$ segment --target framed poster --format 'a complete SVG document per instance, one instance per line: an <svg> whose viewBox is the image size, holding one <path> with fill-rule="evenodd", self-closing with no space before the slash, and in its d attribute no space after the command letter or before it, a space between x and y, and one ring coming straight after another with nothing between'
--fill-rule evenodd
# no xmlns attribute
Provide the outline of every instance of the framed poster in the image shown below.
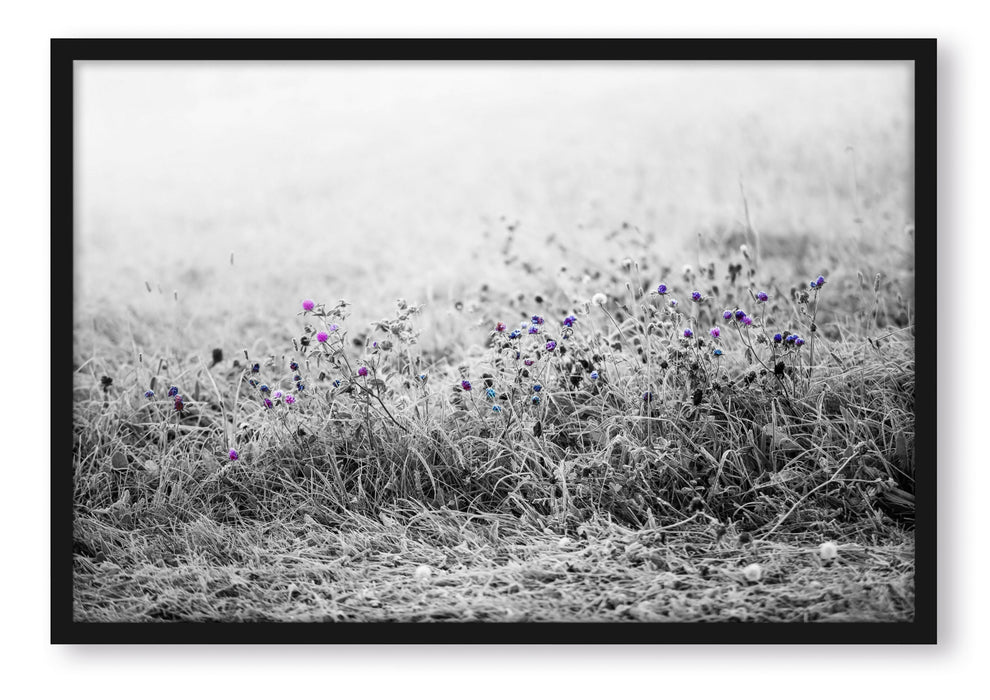
<svg viewBox="0 0 990 700"><path fill-rule="evenodd" d="M935 643L935 308L915 283L935 275L935 41L924 40L56 40L52 42L53 325L72 316L72 369L53 368L52 638L55 643L658 643Z"/></svg>

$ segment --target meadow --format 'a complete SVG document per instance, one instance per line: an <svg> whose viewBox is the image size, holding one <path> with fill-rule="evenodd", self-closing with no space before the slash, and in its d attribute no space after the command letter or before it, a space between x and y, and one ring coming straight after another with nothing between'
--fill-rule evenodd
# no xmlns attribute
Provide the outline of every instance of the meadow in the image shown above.
<svg viewBox="0 0 990 700"><path fill-rule="evenodd" d="M914 287L909 138L897 84L882 78L861 87L876 102L832 99L821 83L771 113L749 91L727 92L734 78L716 76L697 104L677 113L675 99L656 108L628 85L610 85L616 99L570 97L557 74L559 108L576 118L514 121L507 115L536 100L543 83L521 86L519 102L491 111L469 109L426 150L384 127L373 146L350 131L349 149L313 125L335 115L319 112L295 134L269 133L277 107L225 138L227 119L203 108L188 118L181 142L142 138L176 117L154 109L130 132L85 106L74 310L74 615L83 621L904 621L914 615ZM437 87L424 78L413 87L433 100L408 105L407 118L434 114ZM259 89L224 78L231 115ZM100 153L110 135L119 142L113 160ZM478 140L503 126L504 145ZM840 77L825 78L837 95L847 88ZM787 74L773 78L800 89Z"/></svg>

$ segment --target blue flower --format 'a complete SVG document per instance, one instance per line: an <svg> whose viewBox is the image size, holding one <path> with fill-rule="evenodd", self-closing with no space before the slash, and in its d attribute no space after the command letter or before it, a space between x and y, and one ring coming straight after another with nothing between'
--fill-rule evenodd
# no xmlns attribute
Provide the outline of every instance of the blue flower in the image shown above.
<svg viewBox="0 0 990 700"><path fill-rule="evenodd" d="M722 315L724 320L731 320L733 316L733 312L729 310L725 310Z"/></svg>
<svg viewBox="0 0 990 700"><path fill-rule="evenodd" d="M149 390L144 393L145 397L149 399L153 398L155 394L154 395L154 391L150 390Z"/></svg>
<svg viewBox="0 0 990 700"><path fill-rule="evenodd" d="M259 388L259 391L263 393L269 393L270 389L266 384L262 384Z"/></svg>
<svg viewBox="0 0 990 700"><path fill-rule="evenodd" d="M556 341L552 340L551 340L546 343L546 350L549 352L553 352L555 349L557 345Z"/></svg>
<svg viewBox="0 0 990 700"><path fill-rule="evenodd" d="M173 386L171 386L168 391L168 393L167 393L169 397L173 397L177 395L178 391L177 387Z"/></svg>
<svg viewBox="0 0 990 700"><path fill-rule="evenodd" d="M758 302L763 303L768 302L768 295L765 291L761 291L756 294L756 298Z"/></svg>
<svg viewBox="0 0 990 700"><path fill-rule="evenodd" d="M684 328L683 334L684 338L691 338L693 335L693 331L689 328L685 329Z"/></svg>
<svg viewBox="0 0 990 700"><path fill-rule="evenodd" d="M538 393L539 392L542 390L542 386L539 384L535 384L533 387L533 391Z"/></svg>
<svg viewBox="0 0 990 700"><path fill-rule="evenodd" d="M540 316L536 315L532 316L531 321L533 324L542 325L544 322L544 318Z"/></svg>
<svg viewBox="0 0 990 700"><path fill-rule="evenodd" d="M496 395L496 391L492 388L488 388L486 391L486 395L490 398L494 398Z"/></svg>
<svg viewBox="0 0 990 700"><path fill-rule="evenodd" d="M577 320L575 316L571 315L566 317L563 321L563 325L567 327L573 327L573 325Z"/></svg>
<svg viewBox="0 0 990 700"><path fill-rule="evenodd" d="M774 343L779 344L783 341L783 337L781 333L776 333L773 337L773 339Z"/></svg>
<svg viewBox="0 0 990 700"><path fill-rule="evenodd" d="M796 337L794 341L794 344L798 347L802 346L806 342L803 338L797 337Z"/></svg>
<svg viewBox="0 0 990 700"><path fill-rule="evenodd" d="M520 330L516 329L509 334L509 338L512 339L518 338L521 335Z"/></svg>
<svg viewBox="0 0 990 700"><path fill-rule="evenodd" d="M256 373L260 372L260 364L258 363L254 363L251 368L251 373Z"/></svg>
<svg viewBox="0 0 990 700"><path fill-rule="evenodd" d="M737 321L741 321L746 317L746 313L742 310L736 310L734 316Z"/></svg>
<svg viewBox="0 0 990 700"><path fill-rule="evenodd" d="M599 379L599 375L598 371L592 371L590 374L591 380L595 380Z"/></svg>
<svg viewBox="0 0 990 700"><path fill-rule="evenodd" d="M427 376L424 372L423 374L418 375L418 377L420 380L421 381L425 381L427 380Z"/></svg>
<svg viewBox="0 0 990 700"><path fill-rule="evenodd" d="M659 295L663 295L667 294L668 290L667 285L662 283L657 287L657 292Z"/></svg>
<svg viewBox="0 0 990 700"><path fill-rule="evenodd" d="M539 332L539 327L535 325L534 325L529 328L529 334L538 334Z"/></svg>
<svg viewBox="0 0 990 700"><path fill-rule="evenodd" d="M492 406L492 410L494 413L498 413L502 412L502 408L499 404L495 404Z"/></svg>
<svg viewBox="0 0 990 700"><path fill-rule="evenodd" d="M700 302L702 298L702 297L701 293L697 291L693 291L691 297L692 295L692 300L696 302Z"/></svg>
<svg viewBox="0 0 990 700"><path fill-rule="evenodd" d="M723 352L721 348L716 348L712 351L714 356L719 356L723 355Z"/></svg>
<svg viewBox="0 0 990 700"><path fill-rule="evenodd" d="M335 379L333 382L333 386L335 387L339 387L341 383L341 380L339 379Z"/></svg>
<svg viewBox="0 0 990 700"><path fill-rule="evenodd" d="M531 402L535 405L540 403L540 399L541 400L539 395L534 394L531 398Z"/></svg>
<svg viewBox="0 0 990 700"><path fill-rule="evenodd" d="M300 382L296 384L296 386L298 391L302 391L305 389L305 385Z"/></svg>

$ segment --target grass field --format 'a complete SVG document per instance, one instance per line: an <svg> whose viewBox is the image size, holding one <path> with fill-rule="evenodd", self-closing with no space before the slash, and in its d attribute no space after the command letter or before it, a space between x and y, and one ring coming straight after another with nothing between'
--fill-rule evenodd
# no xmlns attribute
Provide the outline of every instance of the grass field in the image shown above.
<svg viewBox="0 0 990 700"><path fill-rule="evenodd" d="M84 106L74 336L75 618L88 621L269 620L897 621L913 617L914 272L909 139L902 84L879 74L850 93L842 74L821 76L813 91L785 71L767 78L771 91L794 88L775 111L728 76L704 76L696 104L685 108L672 77L651 77L672 96L658 107L631 81L588 96L574 88L588 76L557 79L553 120L536 108L543 81L522 84L514 103L464 108L464 90L479 101L483 88L455 80L462 117L427 149L400 137L387 117L363 131L334 112L312 108L296 133L271 127L299 106L254 117L244 108L257 85L224 77L226 113L178 110L187 82L175 82L166 108L112 117ZM425 73L409 89L430 99L408 105L408 123L426 130L444 93ZM325 121L350 128L347 144L313 125ZM311 93L275 74L283 98ZM98 96L105 86L98 71L80 83ZM477 143L501 124L506 135Z"/></svg>

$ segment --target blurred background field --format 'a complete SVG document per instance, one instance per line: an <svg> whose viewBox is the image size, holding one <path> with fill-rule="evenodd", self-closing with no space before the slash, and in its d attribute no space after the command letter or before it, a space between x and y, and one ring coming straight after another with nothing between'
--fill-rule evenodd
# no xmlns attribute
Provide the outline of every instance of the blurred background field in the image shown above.
<svg viewBox="0 0 990 700"><path fill-rule="evenodd" d="M487 325L472 335L456 317L454 302L474 296L482 284L509 294L538 291L556 279L563 263L610 268L609 260L635 254L652 270L723 259L746 238L741 179L765 258L778 258L773 277L792 285L825 271L837 282L876 274L902 277L911 270L913 73L909 64L641 63L378 63L81 63L77 64L75 290L77 330L127 323L145 352L167 339L194 343L189 352L283 341L301 325L294 316L303 298L352 301L354 327L386 314L398 296L427 305L422 341L426 347L483 340ZM573 298L590 297L602 284L577 276L568 289ZM509 228L515 229L511 253L501 256ZM638 236L640 244L625 246L623 236Z"/></svg>

